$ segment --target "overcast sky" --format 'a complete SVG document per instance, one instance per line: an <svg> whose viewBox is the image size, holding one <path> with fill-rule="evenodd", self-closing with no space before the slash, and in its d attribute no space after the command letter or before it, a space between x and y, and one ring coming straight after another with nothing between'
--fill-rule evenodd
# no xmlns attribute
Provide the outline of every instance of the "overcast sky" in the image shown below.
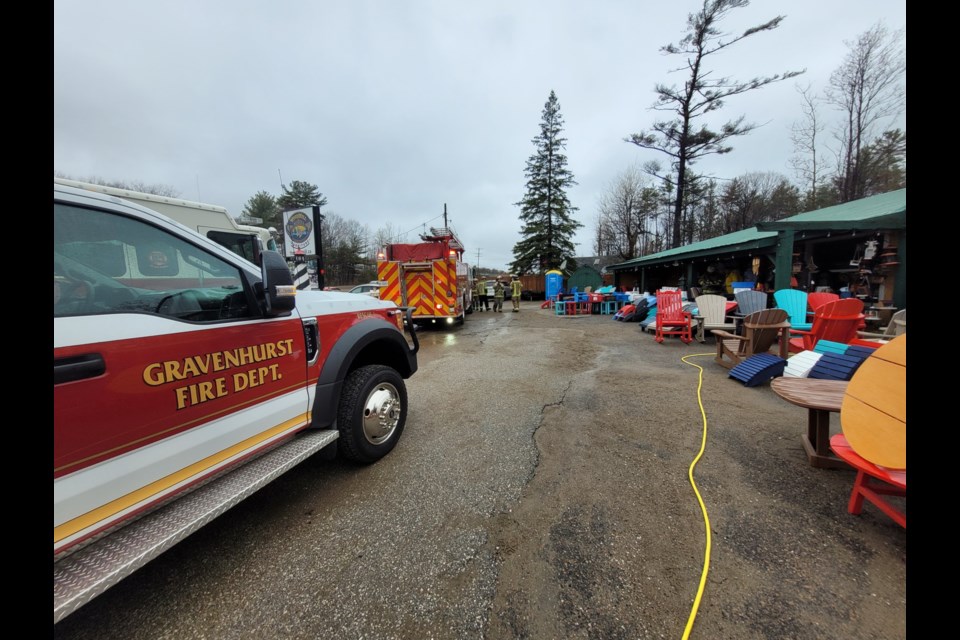
<svg viewBox="0 0 960 640"><path fill-rule="evenodd" d="M592 255L598 199L625 169L665 157L623 141L654 123L655 84L683 84L684 73L670 73L683 61L659 50L685 36L687 15L702 6L700 0L483 0L471 2L428 0L162 0L147 3L124 0L54 0L54 170L75 179L95 178L170 186L184 199L224 206L236 216L258 190L280 196L281 184L299 180L315 184L329 202L323 211L362 223L372 233L389 223L412 243L429 226L441 226L444 206L472 264L506 270L519 237L518 202L524 194L524 172L550 91L556 91L567 141L568 166L578 184L567 193L583 227L576 238L578 256ZM741 115L761 128L733 142L734 152L700 161L695 169L726 179L754 171L774 171L792 179L790 126L802 118L798 84L821 94L857 36L881 21L891 32L906 26L906 0L756 0L745 8L734 10L720 27L731 34L785 15L778 29L753 35L707 61L709 70L739 80L805 69L804 75L729 99L724 110L704 122L715 126Z"/></svg>

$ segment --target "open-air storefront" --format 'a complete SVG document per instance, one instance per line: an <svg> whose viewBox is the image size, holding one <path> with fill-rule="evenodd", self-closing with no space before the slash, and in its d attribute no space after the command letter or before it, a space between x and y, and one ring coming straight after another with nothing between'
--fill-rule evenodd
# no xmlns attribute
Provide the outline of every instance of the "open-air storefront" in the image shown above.
<svg viewBox="0 0 960 640"><path fill-rule="evenodd" d="M826 290L862 299L866 304L885 303L898 308L906 308L906 190L902 189L772 222L762 223L752 228L609 266L617 286L626 290L653 291L663 286L679 287L690 295L691 287L698 288L710 266L722 279L722 293L732 295L733 283L751 283L751 288L771 292L778 289L797 288L810 292Z"/></svg>

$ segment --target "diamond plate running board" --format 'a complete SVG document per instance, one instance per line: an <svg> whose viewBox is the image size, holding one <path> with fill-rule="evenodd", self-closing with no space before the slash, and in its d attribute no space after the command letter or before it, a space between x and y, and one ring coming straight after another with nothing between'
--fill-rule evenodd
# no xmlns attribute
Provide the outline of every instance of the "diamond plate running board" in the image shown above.
<svg viewBox="0 0 960 640"><path fill-rule="evenodd" d="M270 482L337 439L337 430L308 430L282 445L178 499L54 563L54 624L82 606Z"/></svg>

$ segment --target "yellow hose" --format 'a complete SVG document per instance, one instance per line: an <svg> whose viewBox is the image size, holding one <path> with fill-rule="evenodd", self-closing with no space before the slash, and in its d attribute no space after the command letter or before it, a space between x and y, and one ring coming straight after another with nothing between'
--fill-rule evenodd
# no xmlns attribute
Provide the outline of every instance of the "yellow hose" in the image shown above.
<svg viewBox="0 0 960 640"><path fill-rule="evenodd" d="M700 408L703 424L702 438L700 450L690 465L688 472L689 481L700 505L704 520L706 541L703 567L697 592L683 635L684 640L688 639L693 626L703 593L708 573L711 549L711 532L706 507L696 486L693 476L694 467L702 456L705 448L707 432L707 420L705 411L703 406L701 392L703 380L703 367L687 361L687 358L710 356L714 357L714 353L690 354L682 358L683 362L699 369L697 393L698 404Z"/></svg>

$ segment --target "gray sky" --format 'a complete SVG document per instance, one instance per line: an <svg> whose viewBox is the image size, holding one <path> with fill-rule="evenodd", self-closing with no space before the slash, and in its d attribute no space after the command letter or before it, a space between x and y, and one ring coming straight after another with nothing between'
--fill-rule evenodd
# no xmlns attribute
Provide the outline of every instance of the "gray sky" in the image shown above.
<svg viewBox="0 0 960 640"><path fill-rule="evenodd" d="M591 255L598 199L626 168L666 157L623 141L654 122L655 83L683 84L685 73L671 73L682 60L659 49L684 37L687 15L702 6L700 0L593 0L490 0L475 2L428 0L160 0L148 3L125 0L54 0L54 169L75 179L97 178L171 186L184 199L225 206L235 216L258 190L280 195L282 180L312 182L329 201L324 211L365 224L372 233L389 223L414 243L427 226L441 226L444 205L473 265L507 269L520 229L516 204L524 195L524 172L550 91L556 92L565 126L566 153L577 184L567 193L584 227L575 239L578 255ZM702 122L716 126L740 115L763 127L733 142L734 152L701 160L694 168L726 179L754 171L774 171L792 179L790 126L802 118L798 84L821 94L855 38L880 21L891 31L906 26L906 0L756 0L745 8L734 10L720 27L733 34L782 14L786 18L777 29L751 36L707 60L708 69L739 80L806 68L805 75L732 98L718 115Z"/></svg>

